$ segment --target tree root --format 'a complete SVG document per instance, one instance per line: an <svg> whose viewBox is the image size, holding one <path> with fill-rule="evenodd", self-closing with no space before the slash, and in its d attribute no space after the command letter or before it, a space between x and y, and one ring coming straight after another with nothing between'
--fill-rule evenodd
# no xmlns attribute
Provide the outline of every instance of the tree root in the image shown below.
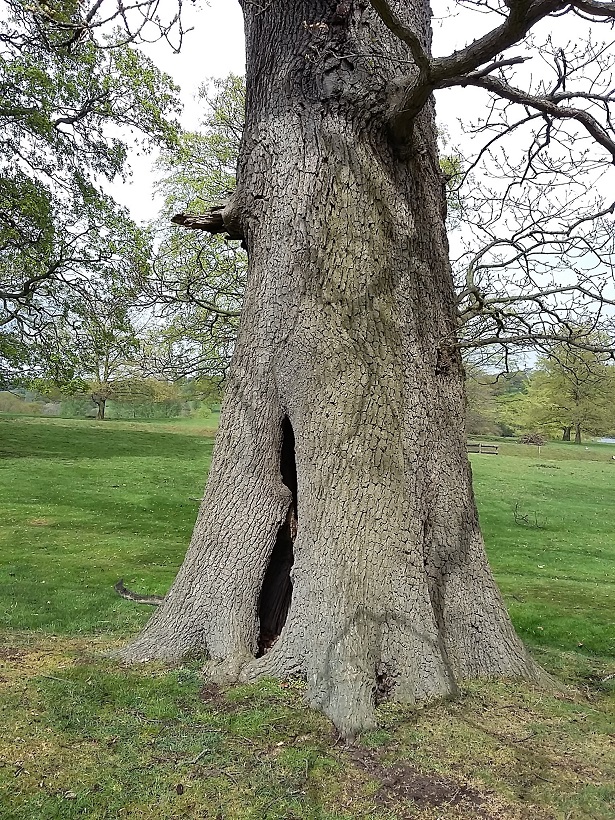
<svg viewBox="0 0 615 820"><path fill-rule="evenodd" d="M114 588L118 595L126 599L137 603L155 606L160 605L164 599L164 596L154 595L140 595L126 588L123 582L123 579L119 579Z"/></svg>

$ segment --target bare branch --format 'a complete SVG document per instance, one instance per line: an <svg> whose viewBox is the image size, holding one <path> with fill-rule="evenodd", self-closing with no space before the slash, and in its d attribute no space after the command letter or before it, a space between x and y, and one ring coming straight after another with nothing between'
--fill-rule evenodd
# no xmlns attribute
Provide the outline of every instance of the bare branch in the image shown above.
<svg viewBox="0 0 615 820"><path fill-rule="evenodd" d="M615 18L615 3L611 2L596 2L593 0L572 0L569 5L592 16Z"/></svg>
<svg viewBox="0 0 615 820"><path fill-rule="evenodd" d="M494 71L502 68L520 64L526 61L529 58L521 57L512 58L497 60L491 63L484 68L472 74L472 76L481 77L491 73Z"/></svg>
<svg viewBox="0 0 615 820"><path fill-rule="evenodd" d="M370 0L372 6L388 29L397 37L408 46L422 77L429 78L431 70L431 64L428 56L425 52L419 39L413 30L402 22L392 10L387 0Z"/></svg>
<svg viewBox="0 0 615 820"><path fill-rule="evenodd" d="M436 83L472 72L486 62L495 58L504 51L517 43L541 20L550 14L565 8L568 4L559 0L539 0L535 3L528 0L520 0L516 2L510 2L510 14L503 24L464 48L447 57L437 59L433 61L432 79Z"/></svg>
<svg viewBox="0 0 615 820"><path fill-rule="evenodd" d="M461 349L473 349L497 345L502 346L536 346L539 341L550 347L558 343L590 352L603 354L610 352L615 358L615 351L611 351L603 345L596 345L584 342L572 334L560 334L536 333L529 330L526 334L506 335L495 335L474 340L464 341L459 341L455 346Z"/></svg>
<svg viewBox="0 0 615 820"><path fill-rule="evenodd" d="M449 87L455 85L464 87L469 85L483 88L509 101L533 108L543 113L559 119L572 119L580 123L596 141L610 153L615 164L615 142L609 135L603 126L590 114L586 111L578 108L563 107L558 105L558 100L571 98L567 95L554 94L555 102L547 96L532 95L512 86L497 78L480 74L472 74L445 83L437 87ZM602 97L605 101L610 98Z"/></svg>

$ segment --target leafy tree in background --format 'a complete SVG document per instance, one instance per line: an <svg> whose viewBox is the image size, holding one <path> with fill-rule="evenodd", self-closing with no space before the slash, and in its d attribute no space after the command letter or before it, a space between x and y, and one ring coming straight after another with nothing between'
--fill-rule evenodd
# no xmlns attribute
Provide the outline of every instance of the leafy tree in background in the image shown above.
<svg viewBox="0 0 615 820"><path fill-rule="evenodd" d="M222 377L228 367L236 336L245 286L247 259L244 249L220 236L209 237L198 231L179 231L171 225L171 218L180 211L198 213L227 200L235 185L235 171L244 119L245 87L243 78L231 75L224 80L203 84L198 93L206 111L200 131L180 134L179 146L163 151L157 165L163 176L158 184L166 202L156 225L157 249L151 270L141 282L142 304L155 308L160 321L157 331L151 333L148 348L150 367L156 372L172 377Z"/></svg>
<svg viewBox="0 0 615 820"><path fill-rule="evenodd" d="M111 23L123 18L100 17L107 3L44 3L4 0L0 29L0 368L8 378L23 364L32 364L32 344L63 313L65 300L87 288L89 279L121 274L126 281L149 261L149 238L104 191L102 182L126 175L127 139L143 146L176 144L176 86L128 42L126 31L112 28Z"/></svg>
<svg viewBox="0 0 615 820"><path fill-rule="evenodd" d="M466 364L466 429L469 435L489 435L512 436L522 429L525 419L523 410L528 384L528 374L524 371L516 370L506 373L493 374L472 364Z"/></svg>
<svg viewBox="0 0 615 820"><path fill-rule="evenodd" d="M556 346L550 356L541 359L529 382L528 390L520 409L524 425L527 429L542 428L552 432L561 432L563 441L570 441L573 429L575 443L581 444L583 434L605 434L615 429L615 370L609 363L609 357L602 354L575 348Z"/></svg>
<svg viewBox="0 0 615 820"><path fill-rule="evenodd" d="M121 292L92 292L92 282L88 282L88 290L77 294L71 293L64 304L63 315L44 328L37 342L40 349L38 358L40 375L34 382L34 386L43 391L50 386L58 386L64 395L87 393L96 406L98 420L104 419L106 402L128 393L130 381L138 376L137 361L140 344L138 332L133 323L130 304Z"/></svg>
<svg viewBox="0 0 615 820"><path fill-rule="evenodd" d="M500 431L497 422L497 408L493 388L493 377L477 368L466 366L466 411L465 418L467 435L498 435Z"/></svg>

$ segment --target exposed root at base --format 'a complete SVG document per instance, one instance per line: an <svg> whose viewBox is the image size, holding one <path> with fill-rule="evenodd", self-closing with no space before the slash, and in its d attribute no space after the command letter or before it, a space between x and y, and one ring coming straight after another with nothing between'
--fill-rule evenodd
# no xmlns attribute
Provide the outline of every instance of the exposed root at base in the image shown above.
<svg viewBox="0 0 615 820"><path fill-rule="evenodd" d="M121 577L114 586L114 590L122 597L126 599L137 603L156 606L160 605L164 599L164 596L154 595L141 595L126 588Z"/></svg>

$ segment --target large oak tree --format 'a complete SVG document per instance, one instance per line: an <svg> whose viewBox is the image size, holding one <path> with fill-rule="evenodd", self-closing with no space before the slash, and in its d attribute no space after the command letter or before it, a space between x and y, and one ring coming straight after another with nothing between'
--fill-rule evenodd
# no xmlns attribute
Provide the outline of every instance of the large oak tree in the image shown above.
<svg viewBox="0 0 615 820"><path fill-rule="evenodd" d="M190 652L208 652L211 677L225 681L298 674L306 679L311 703L328 714L346 737L372 724L374 703L384 697L407 700L452 694L463 677L502 674L536 679L541 675L513 630L488 565L479 527L465 445L463 373L458 335L459 320L445 228L445 187L438 156L432 92L450 86L474 86L552 122L571 121L594 139L609 162L615 155L608 116L610 86L577 92L569 86L524 91L506 79L523 58L505 53L547 18L570 12L594 19L615 18L615 4L582 0L514 0L467 3L500 14L500 24L457 52L437 59L431 56L431 11L426 1L338 0L240 0L246 22L247 104L235 192L226 207L208 213L197 226L244 240L249 258L247 289L211 473L188 555L168 595L142 633L123 653L126 660L178 659ZM470 274L462 308L473 316L484 297ZM509 303L489 306L497 341L498 319Z"/></svg>

